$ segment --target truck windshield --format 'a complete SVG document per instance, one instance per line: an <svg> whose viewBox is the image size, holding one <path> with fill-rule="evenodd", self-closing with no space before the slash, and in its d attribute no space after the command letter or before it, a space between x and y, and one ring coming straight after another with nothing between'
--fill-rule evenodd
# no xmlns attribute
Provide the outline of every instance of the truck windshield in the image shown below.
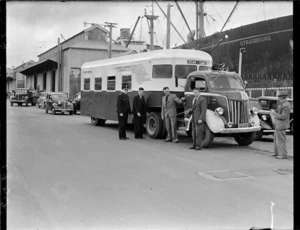
<svg viewBox="0 0 300 230"><path fill-rule="evenodd" d="M211 87L215 89L240 89L240 90L244 89L243 86L241 79L233 75L230 75L221 74L217 75L211 76L210 81Z"/></svg>
<svg viewBox="0 0 300 230"><path fill-rule="evenodd" d="M67 96L64 94L55 94L57 95L52 95L52 99L57 100L68 100Z"/></svg>

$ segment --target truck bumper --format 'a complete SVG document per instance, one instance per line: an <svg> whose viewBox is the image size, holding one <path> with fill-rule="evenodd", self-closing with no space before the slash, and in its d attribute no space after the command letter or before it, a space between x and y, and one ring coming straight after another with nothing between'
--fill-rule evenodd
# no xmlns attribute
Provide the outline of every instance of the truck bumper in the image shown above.
<svg viewBox="0 0 300 230"><path fill-rule="evenodd" d="M241 133L255 132L260 131L261 127L259 126L257 126L255 127L238 128L225 128L221 129L219 133L226 134Z"/></svg>
<svg viewBox="0 0 300 230"><path fill-rule="evenodd" d="M70 109L55 109L55 111L60 112L66 112L73 111L73 108L68 108Z"/></svg>
<svg viewBox="0 0 300 230"><path fill-rule="evenodd" d="M11 103L27 103L27 100L10 100Z"/></svg>

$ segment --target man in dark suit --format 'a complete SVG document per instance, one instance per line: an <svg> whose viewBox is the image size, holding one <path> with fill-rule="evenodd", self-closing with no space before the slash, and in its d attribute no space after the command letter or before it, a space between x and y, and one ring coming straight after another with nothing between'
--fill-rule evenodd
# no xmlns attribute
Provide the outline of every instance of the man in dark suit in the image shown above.
<svg viewBox="0 0 300 230"><path fill-rule="evenodd" d="M169 88L164 86L163 91L165 95L165 96L162 97L162 104L161 117L164 121L167 132L167 137L164 142L169 142L173 141L174 143L178 143L177 132L177 117L176 119L177 114L176 103L179 104L183 104L184 102L184 98L179 99L175 94L171 94Z"/></svg>
<svg viewBox="0 0 300 230"><path fill-rule="evenodd" d="M130 138L126 137L126 127L129 113L130 114L131 114L131 110L130 105L128 94L128 87L129 86L125 85L122 87L122 91L121 94L118 95L117 100L117 110L119 125L119 139L121 140L125 140Z"/></svg>
<svg viewBox="0 0 300 230"><path fill-rule="evenodd" d="M290 115L291 107L290 103L286 100L287 96L287 92L285 91L280 91L278 94L279 104L278 102L278 107L276 111L272 109L270 111L270 116L272 116L275 123L274 144L274 156L279 159L285 159L287 158L286 135L286 129L290 128L289 119Z"/></svg>
<svg viewBox="0 0 300 230"><path fill-rule="evenodd" d="M200 95L200 91L199 87L194 89L194 94L195 96L192 103L193 105L192 109L187 110L185 114L192 114L192 120L191 118L192 126L193 142L193 146L189 149L201 150L202 146L202 141L204 133L204 123L206 122L206 118L207 102L205 98Z"/></svg>
<svg viewBox="0 0 300 230"><path fill-rule="evenodd" d="M143 138L143 125L146 117L147 109L144 96L143 95L144 89L141 87L140 86L138 93L133 99L133 110L132 112L134 116L135 137L136 139Z"/></svg>

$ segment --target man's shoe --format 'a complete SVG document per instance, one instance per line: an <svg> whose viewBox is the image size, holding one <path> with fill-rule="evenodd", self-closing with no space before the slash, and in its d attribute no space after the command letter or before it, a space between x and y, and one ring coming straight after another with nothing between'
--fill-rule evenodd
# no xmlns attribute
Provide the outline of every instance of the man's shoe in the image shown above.
<svg viewBox="0 0 300 230"><path fill-rule="evenodd" d="M280 156L276 156L277 159L287 159L287 157Z"/></svg>
<svg viewBox="0 0 300 230"><path fill-rule="evenodd" d="M178 143L180 141L177 139L172 141L174 142L172 143Z"/></svg>
<svg viewBox="0 0 300 230"><path fill-rule="evenodd" d="M188 148L190 149L195 149L195 146L191 146L191 147Z"/></svg>
<svg viewBox="0 0 300 230"><path fill-rule="evenodd" d="M197 151L203 149L201 148L197 146L198 147L195 147L196 152Z"/></svg>
<svg viewBox="0 0 300 230"><path fill-rule="evenodd" d="M165 139L165 142L171 142L171 139L167 139L169 138Z"/></svg>

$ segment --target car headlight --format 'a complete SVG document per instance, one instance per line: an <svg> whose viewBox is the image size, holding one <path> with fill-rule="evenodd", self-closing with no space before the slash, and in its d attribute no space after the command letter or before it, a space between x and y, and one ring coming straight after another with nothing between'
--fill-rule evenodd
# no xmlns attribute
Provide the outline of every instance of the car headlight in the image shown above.
<svg viewBox="0 0 300 230"><path fill-rule="evenodd" d="M215 111L218 115L222 115L224 113L224 109L221 107L219 107L215 109Z"/></svg>
<svg viewBox="0 0 300 230"><path fill-rule="evenodd" d="M254 107L252 109L251 107L251 111L250 109L251 113L254 113L256 116L258 113L258 108Z"/></svg>
<svg viewBox="0 0 300 230"><path fill-rule="evenodd" d="M264 120L268 120L267 119L266 115L262 115L262 119Z"/></svg>
<svg viewBox="0 0 300 230"><path fill-rule="evenodd" d="M230 128L234 125L233 124L232 122L228 122L227 126Z"/></svg>

